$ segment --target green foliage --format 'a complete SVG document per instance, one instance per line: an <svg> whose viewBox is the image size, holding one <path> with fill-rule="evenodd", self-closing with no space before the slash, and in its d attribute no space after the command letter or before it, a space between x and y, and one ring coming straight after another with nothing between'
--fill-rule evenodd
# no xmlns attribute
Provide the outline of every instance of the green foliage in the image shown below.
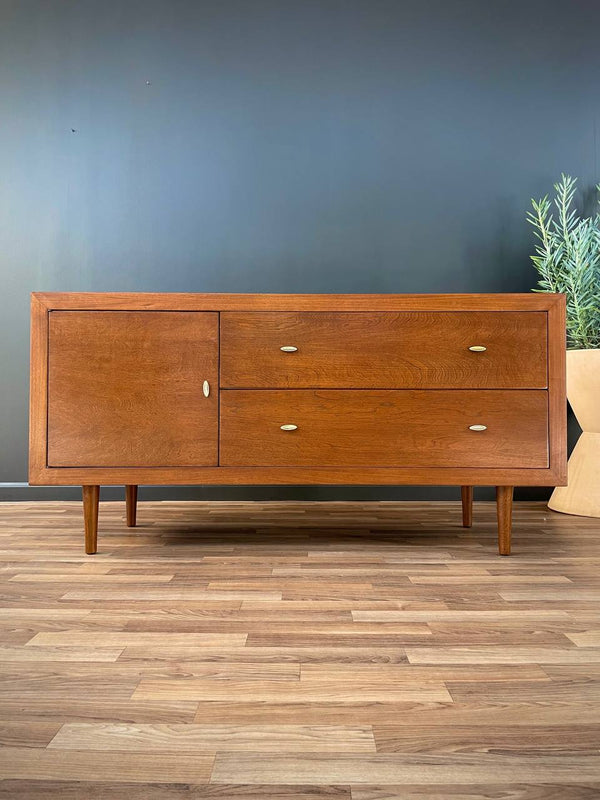
<svg viewBox="0 0 600 800"><path fill-rule="evenodd" d="M553 204L546 196L538 201L532 200L533 211L526 214L538 240L532 260L540 275L538 284L541 288L533 291L565 293L567 305L567 346L571 349L600 348L600 214L590 217L581 217L574 206L577 179L563 174L560 181L554 185L556 194ZM597 189L600 193L600 184Z"/></svg>

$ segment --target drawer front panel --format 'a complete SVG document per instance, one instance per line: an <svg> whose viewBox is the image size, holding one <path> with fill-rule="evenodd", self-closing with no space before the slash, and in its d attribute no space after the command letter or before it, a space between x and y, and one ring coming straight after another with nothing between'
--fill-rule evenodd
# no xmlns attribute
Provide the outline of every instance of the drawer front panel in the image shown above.
<svg viewBox="0 0 600 800"><path fill-rule="evenodd" d="M547 392L540 390L445 390L430 391L416 390L225 390L221 392L220 466L332 466L526 468L544 468L548 466L548 415Z"/></svg>
<svg viewBox="0 0 600 800"><path fill-rule="evenodd" d="M547 388L547 316L545 312L467 312L222 312L221 317L220 381L225 388Z"/></svg>

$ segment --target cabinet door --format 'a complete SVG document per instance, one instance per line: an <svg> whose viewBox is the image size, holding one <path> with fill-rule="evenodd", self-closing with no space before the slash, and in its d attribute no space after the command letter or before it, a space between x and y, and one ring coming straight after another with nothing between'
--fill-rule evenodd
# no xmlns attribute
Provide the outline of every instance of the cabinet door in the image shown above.
<svg viewBox="0 0 600 800"><path fill-rule="evenodd" d="M130 467L217 465L218 458L218 313L209 312L51 311L49 317L48 406L48 465L54 467ZM208 398L202 389L208 380Z"/></svg>

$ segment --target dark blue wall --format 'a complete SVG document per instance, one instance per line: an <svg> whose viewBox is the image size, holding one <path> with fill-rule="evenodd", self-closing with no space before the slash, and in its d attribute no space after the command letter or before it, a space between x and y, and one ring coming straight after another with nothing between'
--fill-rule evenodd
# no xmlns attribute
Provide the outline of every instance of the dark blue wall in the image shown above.
<svg viewBox="0 0 600 800"><path fill-rule="evenodd" d="M402 292L527 291L536 281L528 259L533 241L523 218L531 196L545 193L562 170L579 176L586 187L598 180L597 142L600 5L596 0L296 0L0 0L0 95L1 425L0 481L26 481L28 330L28 293L32 290L114 290L307 292ZM272 496L351 496L341 490L278 490ZM418 496L389 490L365 490L361 496ZM209 496L245 496L239 490L212 490ZM427 490L427 496L444 496L440 490Z"/></svg>

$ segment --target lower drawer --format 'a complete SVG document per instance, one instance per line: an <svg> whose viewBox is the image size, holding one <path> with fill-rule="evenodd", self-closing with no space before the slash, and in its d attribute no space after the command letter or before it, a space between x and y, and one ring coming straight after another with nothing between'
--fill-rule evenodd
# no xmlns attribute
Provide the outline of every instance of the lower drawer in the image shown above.
<svg viewBox="0 0 600 800"><path fill-rule="evenodd" d="M548 464L548 415L547 392L543 390L222 390L220 396L220 466L381 466L515 468L546 468ZM472 425L485 426L485 430L471 430Z"/></svg>

